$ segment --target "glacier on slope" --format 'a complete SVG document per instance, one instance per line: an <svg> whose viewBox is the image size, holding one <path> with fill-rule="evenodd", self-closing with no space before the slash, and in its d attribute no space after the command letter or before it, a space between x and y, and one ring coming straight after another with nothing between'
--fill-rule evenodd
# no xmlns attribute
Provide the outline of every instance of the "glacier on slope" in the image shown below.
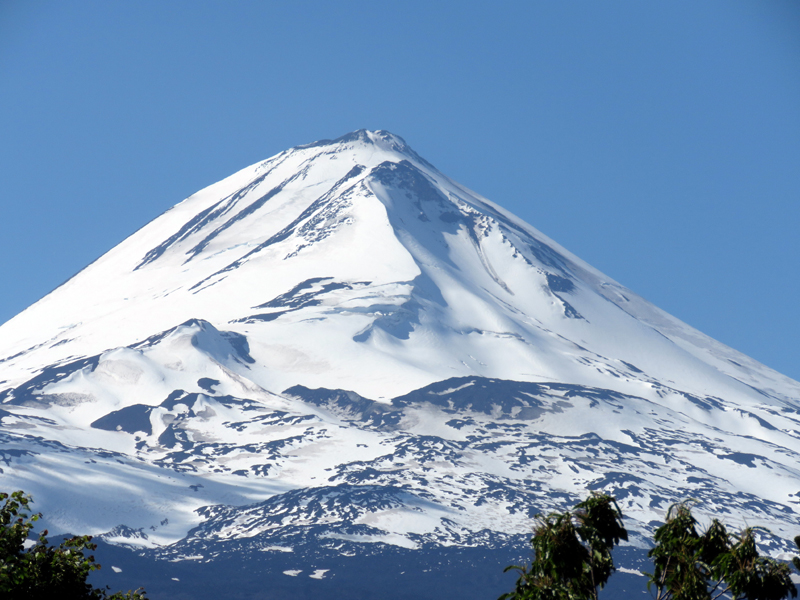
<svg viewBox="0 0 800 600"><path fill-rule="evenodd" d="M453 182L389 132L363 130L332 140L292 148L200 191L160 216L0 329L0 485L33 491L53 530L99 533L114 543L143 547L168 560L308 543L389 545L404 548L501 546L529 529L534 514L567 505L591 489L617 494L634 531L644 535L672 502L693 496L738 524L765 525L785 539L793 537L800 492L798 405L800 385L692 329L605 276L502 208Z"/></svg>

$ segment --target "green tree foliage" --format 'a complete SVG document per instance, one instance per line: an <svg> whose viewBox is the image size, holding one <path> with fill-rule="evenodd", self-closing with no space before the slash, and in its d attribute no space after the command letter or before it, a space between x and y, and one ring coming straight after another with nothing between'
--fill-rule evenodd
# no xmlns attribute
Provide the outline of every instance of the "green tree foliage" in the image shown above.
<svg viewBox="0 0 800 600"><path fill-rule="evenodd" d="M746 528L738 534L731 534L719 520L715 519L705 532L701 533L687 503L680 503L670 507L664 524L656 530L654 537L655 544L649 555L655 567L653 574L649 574L648 589L655 587L656 600L714 600L725 598L736 600L780 600L797 597L797 590L790 578L790 566L759 554L756 544L756 528ZM513 592L502 595L499 600L597 600L599 593L615 570L611 552L621 540L627 540L627 533L622 523L622 514L614 498L605 494L594 494L570 511L537 517L531 544L534 554L530 566L509 566L506 571L515 569L520 573ZM800 558L795 557L791 563L800 571ZM800 535L793 540L800 550Z"/></svg>
<svg viewBox="0 0 800 600"><path fill-rule="evenodd" d="M83 552L96 550L96 545L91 543L91 536L77 536L66 540L56 547L48 544L46 537L47 533L45 529L31 547L25 549L25 543L42 514L30 514L31 497L20 491L9 494L0 492L0 501L3 505L0 509L0 596L5 600L50 600L56 598L60 600L147 600L143 589L124 594L120 592L110 595L104 590L95 588L86 582L89 572L100 568L92 555L86 556Z"/></svg>
<svg viewBox="0 0 800 600"><path fill-rule="evenodd" d="M796 588L790 579L790 566L759 554L755 538L756 528L746 528L738 534L731 534L719 520L715 519L704 533L698 533L697 523L686 502L670 506L664 525L657 529L654 536L655 546L649 553L655 568L647 586L656 586L656 600L713 600L724 597L753 600L778 600L797 596ZM794 558L793 563L800 568L800 559ZM800 543L800 535L794 542Z"/></svg>
<svg viewBox="0 0 800 600"><path fill-rule="evenodd" d="M622 514L613 497L603 494L594 494L570 511L537 516L537 522L531 542L535 556L530 566L511 566L505 570L516 569L520 574L514 591L503 595L499 600L597 600L599 588L603 588L614 570L611 550L622 540L627 540L627 532L622 524Z"/></svg>

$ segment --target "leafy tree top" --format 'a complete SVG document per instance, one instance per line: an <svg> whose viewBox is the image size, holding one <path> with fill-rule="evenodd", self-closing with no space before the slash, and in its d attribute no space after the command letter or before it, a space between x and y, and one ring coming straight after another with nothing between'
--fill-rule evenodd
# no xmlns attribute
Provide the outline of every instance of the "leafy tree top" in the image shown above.
<svg viewBox="0 0 800 600"><path fill-rule="evenodd" d="M736 600L781 600L798 595L790 576L790 565L759 555L756 542L757 528L746 528L737 534L731 534L719 520L715 518L704 532L700 532L688 502L674 504L669 508L664 524L655 531L653 549L648 553L654 564L654 572L649 574L648 589L655 587L656 600L717 600L721 598ZM513 591L501 596L499 600L596 600L615 569L611 553L614 547L628 537L622 522L622 514L613 496L594 493L569 511L538 515L531 540L533 559L529 565L507 567L520 573ZM795 557L791 563L800 571L800 558ZM800 535L794 541L800 550Z"/></svg>
<svg viewBox="0 0 800 600"><path fill-rule="evenodd" d="M40 513L30 514L31 497L19 490L10 494L0 493L0 546L0 597L6 600L40 600L56 598L60 600L147 600L143 590L132 591L125 594L121 592L109 595L106 590L95 588L86 582L90 572L100 568L93 555L86 556L83 552L96 550L96 544L91 543L91 536L78 536L65 540L58 546L49 545L46 537L49 531L44 530L30 547L24 548L34 528L34 523L42 517Z"/></svg>

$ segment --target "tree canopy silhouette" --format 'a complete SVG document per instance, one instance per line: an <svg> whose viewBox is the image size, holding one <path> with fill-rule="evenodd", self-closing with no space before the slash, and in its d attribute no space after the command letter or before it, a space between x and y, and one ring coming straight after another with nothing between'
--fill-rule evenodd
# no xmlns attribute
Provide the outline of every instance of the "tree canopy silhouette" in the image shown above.
<svg viewBox="0 0 800 600"><path fill-rule="evenodd" d="M655 590L656 600L716 600L724 597L736 600L780 600L797 597L797 589L790 578L790 565L759 554L756 542L757 528L747 528L733 534L716 518L704 532L699 531L688 502L673 504L668 510L664 524L654 532L654 546L647 555L653 560L654 572L648 575L648 589ZM571 510L537 516L531 543L533 555L530 565L512 565L506 569L520 572L514 590L501 596L499 600L596 600L615 570L611 552L622 540L627 540L627 532L622 523L622 513L612 495L594 493ZM794 557L791 563L800 571L800 558ZM800 535L793 540L800 550Z"/></svg>
<svg viewBox="0 0 800 600"><path fill-rule="evenodd" d="M43 515L30 513L31 497L19 490L10 494L0 492L0 502L4 502L0 510L0 596L5 600L50 600L54 598L61 600L147 600L144 590L130 591L126 593L119 592L109 595L107 590L95 588L86 581L89 573L101 567L92 555L86 556L85 552L95 551L96 545L91 542L91 536L76 536L66 540L56 547L47 543L47 529L41 533L36 541L28 539L36 523Z"/></svg>

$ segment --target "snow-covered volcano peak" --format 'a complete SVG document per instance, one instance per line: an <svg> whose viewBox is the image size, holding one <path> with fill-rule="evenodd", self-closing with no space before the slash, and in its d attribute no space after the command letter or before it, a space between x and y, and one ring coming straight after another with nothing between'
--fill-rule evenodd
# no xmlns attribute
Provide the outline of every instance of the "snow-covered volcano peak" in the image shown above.
<svg viewBox="0 0 800 600"><path fill-rule="evenodd" d="M158 555L171 561L274 548L314 548L375 541L405 548L502 544L530 527L533 514L548 512L593 489L615 493L638 532L646 531L670 503L690 497L704 499L785 536L794 535L800 456L798 412L800 385L690 328L599 272L518 218L453 181L388 132L360 130L333 140L298 146L235 173L174 206L0 329L0 478L9 489L28 489L58 516L52 530L103 533L113 543L159 546Z"/></svg>
<svg viewBox="0 0 800 600"><path fill-rule="evenodd" d="M403 138L385 130L373 130L361 129L342 136L333 140L322 140L305 145L297 146L296 149L302 149L322 147L337 147L342 150L359 145L389 152L396 152L404 155L409 158L419 159L418 155L410 148Z"/></svg>
<svg viewBox="0 0 800 600"><path fill-rule="evenodd" d="M98 355L108 349L131 345L191 319L203 319L221 331L232 331L248 340L255 362L250 373L257 384L277 392L292 385L342 387L375 397L390 397L450 377L472 375L530 381L578 382L636 393L645 379L698 394L718 389L749 398L754 384L780 399L791 395L796 385L673 319L591 267L524 222L445 176L413 151L402 138L385 131L360 130L333 140L298 146L245 169L181 202L119 245L54 292L0 328L0 355L9 381L71 357Z"/></svg>

